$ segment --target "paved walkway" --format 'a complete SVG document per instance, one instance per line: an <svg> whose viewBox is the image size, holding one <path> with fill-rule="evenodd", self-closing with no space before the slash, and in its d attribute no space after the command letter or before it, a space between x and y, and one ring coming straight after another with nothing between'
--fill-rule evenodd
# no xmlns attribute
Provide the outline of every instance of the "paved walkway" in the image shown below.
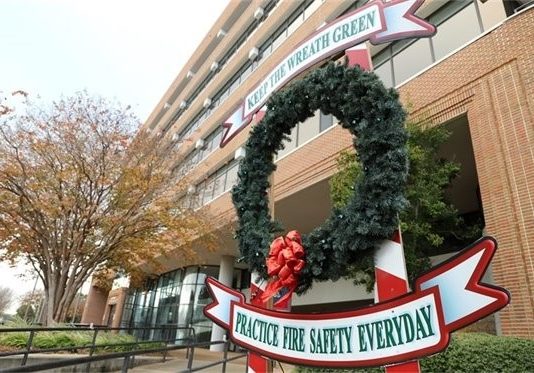
<svg viewBox="0 0 534 373"><path fill-rule="evenodd" d="M176 373L181 371L187 369L188 358L187 360L184 350L178 350L171 353L166 362L143 365L129 370L129 372L136 373L158 373L171 372ZM203 366L223 359L223 352L214 352L204 349L195 349L193 364L193 368ZM242 373L246 372L246 356L227 363L226 370L227 373ZM283 371L277 362L272 373L289 373L295 368L287 363L282 363ZM222 372L222 364L201 370L200 372L211 373L215 373ZM228 352L228 357L236 356L241 354Z"/></svg>

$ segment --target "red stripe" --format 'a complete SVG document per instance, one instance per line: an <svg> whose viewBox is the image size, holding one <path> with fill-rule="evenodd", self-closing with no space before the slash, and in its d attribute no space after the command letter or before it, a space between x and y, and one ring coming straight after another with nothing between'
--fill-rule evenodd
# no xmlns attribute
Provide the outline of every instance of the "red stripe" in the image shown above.
<svg viewBox="0 0 534 373"><path fill-rule="evenodd" d="M405 372L407 373L409 372L420 373L420 369L419 362L417 361L413 361L409 362L395 365L389 366L386 367L386 372L389 373L401 373Z"/></svg>
<svg viewBox="0 0 534 373"><path fill-rule="evenodd" d="M345 51L348 61L348 66L350 67L358 65L362 69L368 71L372 71L371 60L370 55L366 47L365 49L351 50L350 49Z"/></svg>
<svg viewBox="0 0 534 373"><path fill-rule="evenodd" d="M380 302L389 300L397 297L406 293L407 293L408 289L407 282L403 279L384 271L377 267L375 267L375 273L378 299Z"/></svg>
<svg viewBox="0 0 534 373"><path fill-rule="evenodd" d="M379 302L385 301L402 295L408 292L408 284L406 280L398 277L375 266L375 271L376 291ZM399 364L385 367L385 373L399 373L403 372L414 373L419 373L421 372L418 360ZM400 230L396 230L391 240L402 245L402 240Z"/></svg>
<svg viewBox="0 0 534 373"><path fill-rule="evenodd" d="M400 230L396 229L391 240L400 244L402 244L402 240L400 234Z"/></svg>
<svg viewBox="0 0 534 373"><path fill-rule="evenodd" d="M247 364L249 369L251 369L257 373L264 373L269 371L269 360L263 357L259 354L249 351ZM262 290L251 282L250 290L251 292L251 298L250 303L261 308L265 308L265 304L261 300Z"/></svg>

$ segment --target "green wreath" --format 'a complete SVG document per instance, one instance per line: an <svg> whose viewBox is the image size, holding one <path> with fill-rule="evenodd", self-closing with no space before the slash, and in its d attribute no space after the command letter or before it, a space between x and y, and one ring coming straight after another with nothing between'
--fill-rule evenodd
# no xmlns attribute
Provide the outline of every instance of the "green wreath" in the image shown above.
<svg viewBox="0 0 534 373"><path fill-rule="evenodd" d="M231 191L239 222L236 234L241 254L252 270L267 278L265 260L275 233L280 231L280 224L271 220L267 192L270 186L269 176L276 168L273 162L274 154L284 147L282 143L295 125L311 116L318 108L325 114L332 114L340 120L342 126L352 133L359 160L362 166L362 176L354 186L355 193L345 208L333 210L331 215L322 225L303 237L303 244L306 254L306 266L299 278L297 293L302 293L311 287L313 281L336 280L347 274L348 268L373 268L373 249L379 240L391 237L398 224L398 214L405 205L404 190L408 166L408 160L406 147L407 135L404 128L405 113L394 89L386 89L375 74L330 63L324 67L317 69L272 96L267 103L267 111L262 121L253 128L245 147L246 155L241 162L238 174L238 183Z"/></svg>

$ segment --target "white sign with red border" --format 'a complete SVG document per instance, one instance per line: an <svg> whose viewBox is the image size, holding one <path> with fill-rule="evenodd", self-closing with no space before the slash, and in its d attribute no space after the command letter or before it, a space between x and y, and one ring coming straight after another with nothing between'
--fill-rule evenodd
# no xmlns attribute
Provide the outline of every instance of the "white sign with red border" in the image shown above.
<svg viewBox="0 0 534 373"><path fill-rule="evenodd" d="M450 333L498 310L508 304L510 298L507 290L479 282L483 275L496 249L496 240L485 237L446 262L436 267L416 280L414 291L391 301L381 303L362 309L346 312L322 314L297 314L267 310L246 303L242 294L221 284L211 277L205 280L214 301L204 309L205 315L230 332L230 336L235 343L270 358L303 365L341 367L354 367L388 365L418 358L439 352L448 346Z"/></svg>
<svg viewBox="0 0 534 373"><path fill-rule="evenodd" d="M226 129L219 145L223 147L252 120L253 115L260 111L272 93L279 89L300 73L317 63L333 55L350 47L369 40L374 44L378 44L411 37L428 37L433 35L436 31L435 27L414 14L425 0L396 0L384 3L380 0L375 0L337 19L320 29L301 43L285 58L245 97L244 102L236 108L222 126Z"/></svg>

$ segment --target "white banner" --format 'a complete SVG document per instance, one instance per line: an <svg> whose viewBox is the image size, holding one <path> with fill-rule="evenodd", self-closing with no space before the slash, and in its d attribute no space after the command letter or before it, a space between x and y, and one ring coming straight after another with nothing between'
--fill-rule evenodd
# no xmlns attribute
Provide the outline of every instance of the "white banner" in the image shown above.
<svg viewBox="0 0 534 373"><path fill-rule="evenodd" d="M206 281L214 302L204 308L205 315L221 326L230 331L230 336L235 343L267 357L297 364L320 366L345 367L377 366L397 363L422 357L441 351L447 346L451 332L478 320L505 306L509 301L509 295L506 290L482 283L480 281L496 249L496 242L490 238L484 238L448 261L436 267L416 280L415 291L393 300L365 308L347 312L323 314L294 314L263 309L246 303L242 294L221 284L210 277Z"/></svg>
<svg viewBox="0 0 534 373"><path fill-rule="evenodd" d="M272 93L279 89L303 71L326 58L357 44L369 40L374 44L382 43L404 38L430 36L435 33L435 27L413 14L424 0L398 0L384 3L380 0L376 0L336 20L319 30L301 43L266 76L245 98L244 102L223 124L226 130L221 141L221 148L252 120L253 114L260 110Z"/></svg>

